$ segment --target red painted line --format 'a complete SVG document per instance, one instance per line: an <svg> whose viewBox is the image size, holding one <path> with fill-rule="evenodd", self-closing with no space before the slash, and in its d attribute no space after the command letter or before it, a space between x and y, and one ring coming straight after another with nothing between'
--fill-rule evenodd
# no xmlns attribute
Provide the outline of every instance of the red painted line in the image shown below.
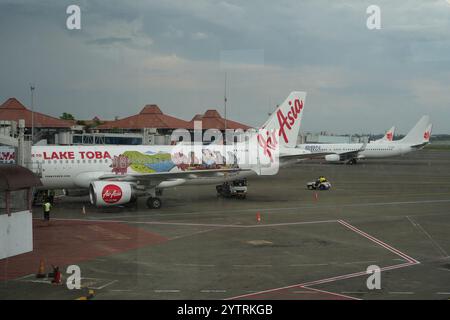
<svg viewBox="0 0 450 320"><path fill-rule="evenodd" d="M237 299L269 293L292 288L299 287L299 288L303 287L308 289L312 289L311 286L316 285L333 282L352 278L364 275L368 275L366 271L359 272L338 276L328 278L314 281L297 284L292 285L278 288L270 289L258 292L241 295L225 299L226 300L232 300ZM417 264L408 262L404 263L380 268L380 271L387 271L401 268L411 266Z"/></svg>
<svg viewBox="0 0 450 320"><path fill-rule="evenodd" d="M420 262L404 253L399 250L372 236L362 231L350 224L342 220L338 220L339 223L344 226L351 230L372 241L387 249L388 250L404 259L411 263L417 264L420 263Z"/></svg>
<svg viewBox="0 0 450 320"><path fill-rule="evenodd" d="M340 224L353 231L359 234L384 248L394 253L402 258L407 260L408 262L396 265L389 266L381 268L380 267L380 271L387 271L406 267L416 265L421 263L413 258L387 244L376 238L360 230L346 222L342 220L337 220ZM366 271L359 272L318 280L294 285L271 289L266 290L254 293L246 294L224 299L227 300L239 299L241 298L264 294L297 287L302 287L312 289L311 286L321 284L352 278L364 275L368 275Z"/></svg>
<svg viewBox="0 0 450 320"><path fill-rule="evenodd" d="M349 224L342 220L337 221L344 226L355 232L372 241L376 243L397 255L411 263L417 263L419 262L410 257L399 250L394 248L391 246L372 236L371 236L364 232Z"/></svg>
<svg viewBox="0 0 450 320"><path fill-rule="evenodd" d="M327 291L314 288L304 287L306 289L316 291L318 292L327 294L332 295L349 299L354 300L363 300L355 297L352 297L347 295L341 294L336 293Z"/></svg>
<svg viewBox="0 0 450 320"><path fill-rule="evenodd" d="M301 284L302 286L310 288L308 287L315 285L316 285L343 280L352 278L360 276L367 275L367 271L360 271L362 272L358 272L329 278L313 281ZM380 268L380 271L387 271L405 267L415 265L417 264L413 263L407 262L408 263L404 263L396 265Z"/></svg>

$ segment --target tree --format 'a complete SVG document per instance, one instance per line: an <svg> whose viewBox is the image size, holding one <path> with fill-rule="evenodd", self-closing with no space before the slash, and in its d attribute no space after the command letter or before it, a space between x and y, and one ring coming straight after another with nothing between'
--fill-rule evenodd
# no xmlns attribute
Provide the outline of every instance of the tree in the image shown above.
<svg viewBox="0 0 450 320"><path fill-rule="evenodd" d="M60 119L65 120L75 120L74 116L72 114L64 112L62 115L61 117L60 115Z"/></svg>

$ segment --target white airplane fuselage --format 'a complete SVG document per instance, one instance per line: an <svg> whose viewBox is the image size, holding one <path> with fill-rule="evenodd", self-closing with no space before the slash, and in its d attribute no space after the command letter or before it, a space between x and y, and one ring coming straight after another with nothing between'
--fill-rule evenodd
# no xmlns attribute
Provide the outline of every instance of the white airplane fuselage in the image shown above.
<svg viewBox="0 0 450 320"><path fill-rule="evenodd" d="M369 143L364 147L364 143L336 144L304 144L298 145L298 149L299 148L313 152L327 152L337 154L341 154L351 152L358 152L357 159L380 158L385 158L399 156L403 155L415 150L411 145L394 142L380 142L378 143Z"/></svg>
<svg viewBox="0 0 450 320"><path fill-rule="evenodd" d="M91 182L104 175L114 173L118 176L127 173L170 172L175 172L184 170L174 164L171 158L171 154L177 146L163 145L156 146L138 145L119 146L111 145L96 145L92 146L32 146L32 170L41 175L42 189L65 189L88 188ZM227 181L242 179L257 174L259 165L248 160L248 147L238 143L235 147L215 145L199 146L199 152L208 153L213 159L204 159L204 163L214 165L214 151L225 150L222 154L228 154L224 163L228 165L233 163L230 157L236 158L234 165L246 171L230 172L222 175L198 177L192 179L176 178L161 182L157 187L162 189L184 184L218 184ZM297 154L309 154L310 151L280 147L279 156ZM120 166L120 162L123 155L135 156L139 164ZM139 160L143 157L148 157L148 160ZM152 160L152 156L157 158Z"/></svg>

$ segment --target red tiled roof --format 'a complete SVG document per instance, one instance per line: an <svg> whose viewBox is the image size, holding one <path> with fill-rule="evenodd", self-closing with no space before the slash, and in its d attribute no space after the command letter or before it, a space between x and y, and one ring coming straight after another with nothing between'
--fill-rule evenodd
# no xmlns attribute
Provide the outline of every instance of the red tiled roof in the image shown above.
<svg viewBox="0 0 450 320"><path fill-rule="evenodd" d="M28 109L19 101L15 98L8 98L0 107L0 120L16 121L17 122L21 119L25 119L25 127L31 127L32 117L32 112ZM41 128L70 128L74 123L73 121L69 121L63 120L43 114L38 112L34 112L34 126Z"/></svg>
<svg viewBox="0 0 450 320"><path fill-rule="evenodd" d="M194 121L202 121L202 129L214 129L225 130L225 120L216 109L209 109L202 115L197 114L190 122L190 128L193 129L194 127ZM244 124L228 119L227 118L226 123L227 129L241 129L246 130L252 128Z"/></svg>
<svg viewBox="0 0 450 320"><path fill-rule="evenodd" d="M190 124L189 122L164 114L157 105L146 105L141 111L140 113L132 116L121 119L115 121L111 121L102 125L96 127L96 129L111 129L115 128L132 129L152 128L163 129L169 129L188 128Z"/></svg>

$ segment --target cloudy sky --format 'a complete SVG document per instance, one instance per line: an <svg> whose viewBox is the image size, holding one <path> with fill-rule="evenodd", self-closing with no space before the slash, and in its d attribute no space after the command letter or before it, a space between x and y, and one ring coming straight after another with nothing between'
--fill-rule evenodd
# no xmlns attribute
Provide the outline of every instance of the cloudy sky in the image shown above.
<svg viewBox="0 0 450 320"><path fill-rule="evenodd" d="M302 131L327 131L341 133L379 133L396 124L399 133L404 133L424 114L431 114L435 133L450 133L450 0L357 0L327 1L323 0L265 1L204 0L190 1L181 0L117 1L86 0L82 1L42 0L38 1L0 0L0 23L1 55L0 101L14 96L26 104L30 101L29 82L36 84L36 110L56 116L68 111L80 119L122 117L138 113L144 104L156 103L167 113L187 120L211 107L223 112L224 76L228 76L228 118L256 126L264 122L269 111L293 90L304 90L308 92ZM66 9L71 3L81 7L81 30L67 30L66 25ZM368 30L366 9L371 3L381 7L381 30Z"/></svg>

